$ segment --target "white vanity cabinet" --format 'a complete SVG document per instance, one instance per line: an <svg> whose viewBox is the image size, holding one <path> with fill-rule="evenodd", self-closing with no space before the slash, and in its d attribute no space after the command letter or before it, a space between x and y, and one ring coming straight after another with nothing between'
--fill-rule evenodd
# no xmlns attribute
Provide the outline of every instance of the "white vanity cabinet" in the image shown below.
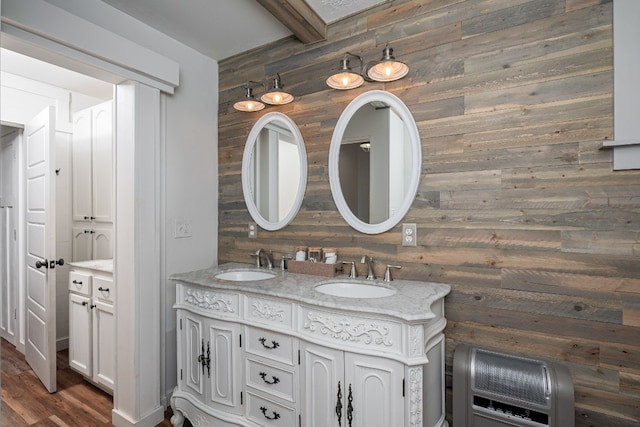
<svg viewBox="0 0 640 427"><path fill-rule="evenodd" d="M424 314L409 314L410 319L394 316L394 309L371 310L371 303L320 296L307 282L311 279L288 273L253 287L250 281L239 284L213 279L214 275L206 271L204 276L175 275L176 284L178 384L171 399L173 426L182 427L186 417L193 426L344 427L446 427L444 404L444 297L449 290L448 285L433 284L436 289L429 292L416 288L427 296L409 295L407 300L416 301L415 310L423 310ZM406 306L400 292L392 305Z"/></svg>
<svg viewBox="0 0 640 427"><path fill-rule="evenodd" d="M115 373L115 342L114 303L115 289L112 272L112 260L98 260L86 262L70 263L71 267L69 275L69 311L70 315L69 338L69 363L70 367L80 373L88 380L108 392L113 392Z"/></svg>

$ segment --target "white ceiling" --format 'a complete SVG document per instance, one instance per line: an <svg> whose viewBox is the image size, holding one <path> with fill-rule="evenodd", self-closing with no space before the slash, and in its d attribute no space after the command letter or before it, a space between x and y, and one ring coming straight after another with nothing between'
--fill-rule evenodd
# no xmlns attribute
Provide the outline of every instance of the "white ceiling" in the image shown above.
<svg viewBox="0 0 640 427"><path fill-rule="evenodd" d="M289 36L291 32L255 0L101 0L125 13L216 60L221 60ZM306 0L307 4L328 24L390 0Z"/></svg>
<svg viewBox="0 0 640 427"><path fill-rule="evenodd" d="M111 99L113 95L113 85L73 71L54 65L2 48L0 50L0 67L1 71L49 84L58 87L70 90L100 99Z"/></svg>

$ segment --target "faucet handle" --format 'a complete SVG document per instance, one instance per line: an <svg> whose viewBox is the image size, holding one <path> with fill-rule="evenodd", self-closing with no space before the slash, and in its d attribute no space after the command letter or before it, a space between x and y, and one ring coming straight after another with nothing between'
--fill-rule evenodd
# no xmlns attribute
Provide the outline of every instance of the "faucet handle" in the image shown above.
<svg viewBox="0 0 640 427"><path fill-rule="evenodd" d="M281 261L280 264L280 269L283 271L287 270L287 261L293 259L293 257L289 255L282 255Z"/></svg>
<svg viewBox="0 0 640 427"><path fill-rule="evenodd" d="M255 257L255 265L258 269L259 268L261 267L261 263L260 259L259 252L254 253L250 254L251 257Z"/></svg>
<svg viewBox="0 0 640 427"><path fill-rule="evenodd" d="M355 262L351 261L342 261L342 264L350 264L350 267L349 278L357 278L358 276L357 270L355 264Z"/></svg>
<svg viewBox="0 0 640 427"><path fill-rule="evenodd" d="M384 279L382 279L386 282L391 282L393 279L391 273L391 268L399 269L403 268L401 266L397 265L389 265L389 263L386 267Z"/></svg>

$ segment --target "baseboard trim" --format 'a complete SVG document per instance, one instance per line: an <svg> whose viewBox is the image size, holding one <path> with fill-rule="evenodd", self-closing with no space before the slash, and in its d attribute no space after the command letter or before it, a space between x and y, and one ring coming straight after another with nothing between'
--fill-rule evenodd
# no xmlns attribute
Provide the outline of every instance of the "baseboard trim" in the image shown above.
<svg viewBox="0 0 640 427"><path fill-rule="evenodd" d="M137 421L132 419L128 416L115 409L112 412L112 424L116 427L154 427L161 423L164 419L164 409L161 405Z"/></svg>
<svg viewBox="0 0 640 427"><path fill-rule="evenodd" d="M69 339L70 338L67 337L63 338L57 339L56 344L56 351L59 351L64 350L69 348Z"/></svg>

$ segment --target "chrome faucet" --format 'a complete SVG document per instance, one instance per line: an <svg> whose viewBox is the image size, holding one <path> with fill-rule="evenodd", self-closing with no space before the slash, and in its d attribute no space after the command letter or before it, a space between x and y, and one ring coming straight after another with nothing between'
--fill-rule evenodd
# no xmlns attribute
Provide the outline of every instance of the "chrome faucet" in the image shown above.
<svg viewBox="0 0 640 427"><path fill-rule="evenodd" d="M270 252L268 252L263 249L258 249L255 253L250 255L256 257L256 267L261 268L263 265L261 258L264 258L265 263L264 261L265 266L269 269L273 269L273 260Z"/></svg>
<svg viewBox="0 0 640 427"><path fill-rule="evenodd" d="M361 261L362 264L367 264L368 268L368 273L366 279L369 280L374 280L376 279L373 268L373 260L370 256L366 255L363 255Z"/></svg>
<svg viewBox="0 0 640 427"><path fill-rule="evenodd" d="M401 269L401 266L397 265L389 265L389 263L386 267L385 274L383 281L385 282L389 282L393 281L393 280L390 268Z"/></svg>

